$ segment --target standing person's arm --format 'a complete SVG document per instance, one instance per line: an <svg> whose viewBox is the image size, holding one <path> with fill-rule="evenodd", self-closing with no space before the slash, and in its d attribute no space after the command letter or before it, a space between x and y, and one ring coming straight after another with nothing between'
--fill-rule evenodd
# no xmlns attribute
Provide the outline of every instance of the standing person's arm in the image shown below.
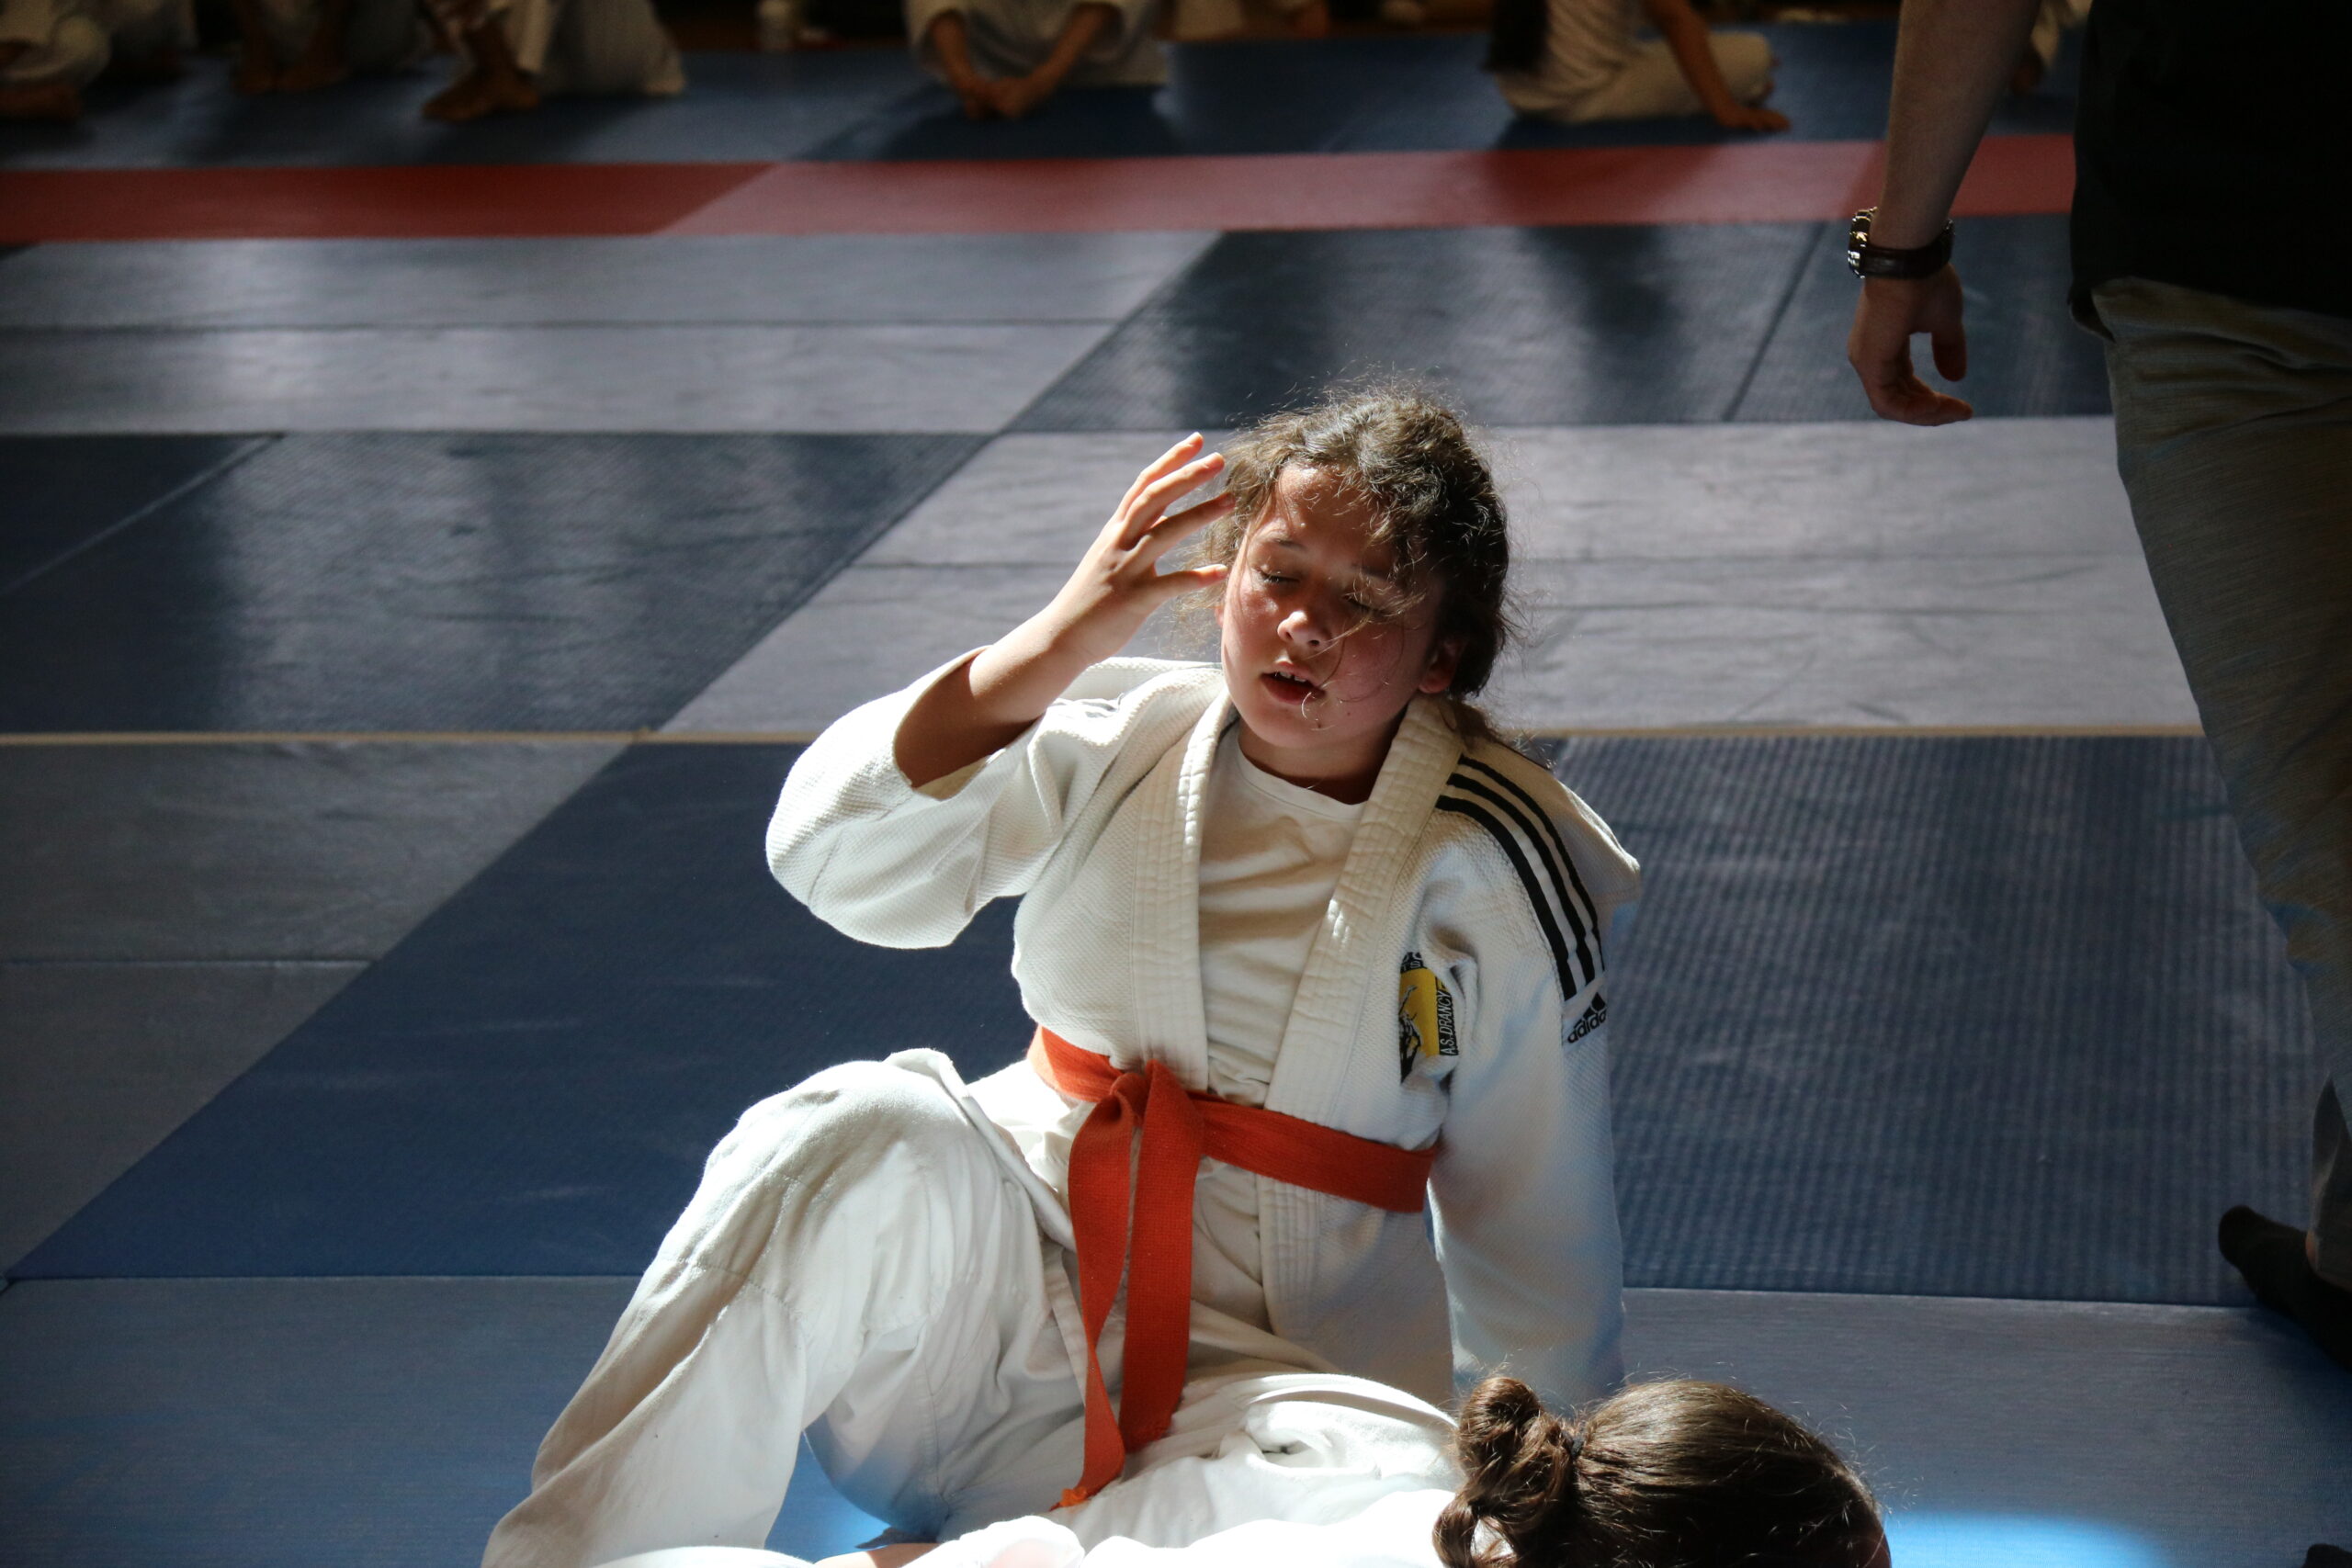
<svg viewBox="0 0 2352 1568"><path fill-rule="evenodd" d="M1954 197L2030 30L2040 0L1906 0L1900 21L1886 145L1886 169L1870 239L1876 244L1905 250L1931 244L1948 220ZM1876 412L1884 418L1928 426L1971 418L1969 403L1928 388L1911 365L1909 339L1928 333L1938 369L1947 379L1959 380L1967 368L1962 291L1957 274L1948 265L1927 279L1864 279L1847 353Z"/></svg>
<svg viewBox="0 0 2352 1568"><path fill-rule="evenodd" d="M1770 131L1789 130L1788 117L1761 106L1739 103L1725 83L1710 40L1711 28L1686 0L1644 0L1645 10L1673 54L1680 71L1707 113L1725 129Z"/></svg>

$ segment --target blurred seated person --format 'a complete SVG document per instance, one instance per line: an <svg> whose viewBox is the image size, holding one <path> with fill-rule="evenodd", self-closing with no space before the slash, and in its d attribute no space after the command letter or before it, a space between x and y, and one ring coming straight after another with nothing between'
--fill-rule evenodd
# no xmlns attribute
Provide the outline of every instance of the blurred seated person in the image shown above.
<svg viewBox="0 0 2352 1568"><path fill-rule="evenodd" d="M0 0L0 119L73 121L83 112L79 90L106 68L111 51L106 28L73 0Z"/></svg>
<svg viewBox="0 0 2352 1568"><path fill-rule="evenodd" d="M418 62L431 50L432 33L413 0L231 0L241 35L240 62L232 81L237 92L308 91L339 82L353 73L396 70Z"/></svg>
<svg viewBox="0 0 2352 1568"><path fill-rule="evenodd" d="M458 81L424 106L425 117L453 122L535 108L549 94L635 94L669 96L683 90L684 78L679 52L648 0L425 0L460 62Z"/></svg>
<svg viewBox="0 0 2352 1568"><path fill-rule="evenodd" d="M1769 132L1789 129L1788 118L1763 107L1773 87L1773 60L1768 41L1756 32L1713 31L1687 0L1496 0L1487 62L1506 100L1519 113L1569 123L1658 118L1706 113L1725 129ZM1645 11L1658 37L1636 37L1637 19Z"/></svg>
<svg viewBox="0 0 2352 1568"><path fill-rule="evenodd" d="M907 0L908 32L919 62L956 93L968 118L1022 118L1065 86L1157 85L1166 81L1166 61L1152 31L1155 0Z"/></svg>

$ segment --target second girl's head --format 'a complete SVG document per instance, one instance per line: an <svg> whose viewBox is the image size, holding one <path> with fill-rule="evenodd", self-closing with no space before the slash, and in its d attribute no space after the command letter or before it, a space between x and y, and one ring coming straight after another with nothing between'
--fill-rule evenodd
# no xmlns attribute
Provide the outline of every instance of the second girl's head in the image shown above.
<svg viewBox="0 0 2352 1568"><path fill-rule="evenodd" d="M1382 388L1341 394L1260 422L1224 446L1232 511L1204 536L1201 559L1230 567L1217 607L1222 660L1253 761L1302 783L1358 780L1369 787L1402 710L1417 693L1447 695L1465 728L1483 728L1467 701L1484 687L1511 631L1506 599L1509 551L1505 513L1487 465L1451 409L1411 389Z"/></svg>
<svg viewBox="0 0 2352 1568"><path fill-rule="evenodd" d="M1780 1411L1726 1385L1680 1380L1635 1384L1574 1422L1548 1414L1525 1384L1499 1376L1482 1383L1464 1406L1456 1448L1467 1481L1436 1526L1435 1546L1445 1568L1886 1568L1886 1548L1875 1506L1864 1484L1829 1446Z"/></svg>

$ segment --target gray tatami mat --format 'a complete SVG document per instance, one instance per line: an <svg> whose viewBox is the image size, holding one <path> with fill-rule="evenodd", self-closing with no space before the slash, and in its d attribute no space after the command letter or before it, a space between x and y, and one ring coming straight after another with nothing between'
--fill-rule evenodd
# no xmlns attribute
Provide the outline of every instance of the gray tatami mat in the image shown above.
<svg viewBox="0 0 2352 1568"><path fill-rule="evenodd" d="M1087 353L1109 329L1104 323L1016 325L593 326L12 333L0 337L0 432L28 434L411 431L704 433L995 432Z"/></svg>
<svg viewBox="0 0 2352 1568"><path fill-rule="evenodd" d="M1874 423L1522 428L1490 433L1498 475L1510 505L1529 639L1499 670L1493 701L1509 721L1537 728L1737 725L2191 726L2197 721L2113 470L2111 425L2105 419L1989 420L1927 432ZM1182 432L1005 434L984 448L672 721L673 730L808 731L971 647L991 640L1046 603L1137 469ZM1185 652L1193 643L1152 634L1137 649Z"/></svg>
<svg viewBox="0 0 2352 1568"><path fill-rule="evenodd" d="M602 742L523 741L503 744L352 742L0 746L0 864L7 867L8 895L0 900L0 960L374 959L612 759L620 748Z"/></svg>
<svg viewBox="0 0 2352 1568"><path fill-rule="evenodd" d="M628 1290L619 1280L28 1281L0 1296L0 1502L15 1568L457 1568L473 1562L492 1521L523 1489L536 1442L594 1356ZM1740 1382L1815 1423L1853 1453L1890 1506L1901 1568L2292 1568L2308 1541L2352 1534L2352 1495L2341 1486L2341 1455L2352 1448L2352 1382L2264 1313L1995 1302L1637 1291L1628 1294L1628 1352L1637 1371L1709 1376ZM805 1468L772 1540L811 1558L850 1548L872 1529Z"/></svg>
<svg viewBox="0 0 2352 1568"><path fill-rule="evenodd" d="M365 966L357 962L0 963L0 1269L16 1262L298 1026Z"/></svg>
<svg viewBox="0 0 2352 1568"><path fill-rule="evenodd" d="M1110 321L1123 317L1213 241L1208 233L831 235L514 239L280 240L49 244L0 258L0 328L261 328L526 326L598 324Z"/></svg>

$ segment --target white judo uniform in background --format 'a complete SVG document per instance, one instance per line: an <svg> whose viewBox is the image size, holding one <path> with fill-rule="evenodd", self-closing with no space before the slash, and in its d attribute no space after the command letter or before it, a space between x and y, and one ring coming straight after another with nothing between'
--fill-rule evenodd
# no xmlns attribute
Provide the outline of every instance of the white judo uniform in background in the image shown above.
<svg viewBox="0 0 2352 1568"><path fill-rule="evenodd" d="M0 69L0 87L32 87L61 84L79 89L104 70L110 57L109 37L104 26L74 0L0 0L0 44L24 44L26 49Z"/></svg>
<svg viewBox="0 0 2352 1568"><path fill-rule="evenodd" d="M919 66L937 75L940 67L929 42L929 30L942 14L959 13L964 18L971 63L982 75L995 79L1025 75L1045 62L1080 0L908 0L906 12L909 39ZM1155 85L1166 81L1166 59L1151 29L1157 7L1152 0L1091 0L1106 6L1116 15L1064 80L1068 86Z"/></svg>
<svg viewBox="0 0 2352 1568"><path fill-rule="evenodd" d="M1065 1099L1023 1063L968 1087L935 1052L831 1069L752 1110L718 1150L588 1380L541 1447L532 1495L500 1525L486 1563L589 1564L666 1546L762 1544L787 1483L800 1429L846 1496L916 1537L937 1540L1048 1509L1081 1468L1083 1345L1069 1265L1069 1148L1091 1106ZM1407 1149L1438 1144L1427 1214L1393 1213L1260 1177L1210 1190L1255 1194L1256 1281L1246 1316L1194 1298L1190 1376L1270 1366L1372 1378L1432 1403L1501 1365L1563 1405L1600 1396L1619 1379L1620 1255L1611 1173L1601 931L1638 887L1637 869L1603 825L1541 768L1497 744L1463 746L1432 699L1408 707L1309 947L1261 1103L1267 1109ZM1204 808L1231 709L1215 667L1118 660L1092 670L1013 745L918 791L893 761L896 729L925 682L847 715L808 748L788 779L768 836L771 866L819 916L857 939L901 948L944 945L993 897L1021 895L1013 969L1035 1021L1125 1070L1158 1061L1195 1089L1212 1081L1198 907ZM1115 1312L1101 1349L1114 1384L1122 1328Z"/></svg>

